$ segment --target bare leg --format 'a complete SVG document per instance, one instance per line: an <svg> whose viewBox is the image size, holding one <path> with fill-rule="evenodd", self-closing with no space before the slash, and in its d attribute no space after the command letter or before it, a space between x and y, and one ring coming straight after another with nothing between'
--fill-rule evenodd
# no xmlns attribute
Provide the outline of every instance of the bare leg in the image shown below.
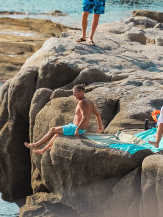
<svg viewBox="0 0 163 217"><path fill-rule="evenodd" d="M148 142L152 145L154 145L157 149L159 146L159 144L163 134L163 123L160 123L158 127L156 136L156 140L157 141L153 142L149 140Z"/></svg>
<svg viewBox="0 0 163 217"><path fill-rule="evenodd" d="M101 14L94 14L93 17L92 25L91 26L91 30L89 38L90 43L91 42L93 42L93 37L97 27L100 15Z"/></svg>
<svg viewBox="0 0 163 217"><path fill-rule="evenodd" d="M63 134L63 130L61 125L60 127L54 127L50 129L48 133L37 142L35 143L29 143L25 142L24 145L28 148L36 148L36 147L41 145L49 141L50 141L50 140L55 134L59 134L61 135Z"/></svg>
<svg viewBox="0 0 163 217"><path fill-rule="evenodd" d="M82 14L82 37L76 40L77 42L81 42L81 39L86 40L86 31L88 23L88 19L87 21L89 13L90 12L87 12L83 11Z"/></svg>
<svg viewBox="0 0 163 217"><path fill-rule="evenodd" d="M55 134L47 145L42 149L35 149L31 152L38 154L42 154L52 146L54 139L60 134Z"/></svg>

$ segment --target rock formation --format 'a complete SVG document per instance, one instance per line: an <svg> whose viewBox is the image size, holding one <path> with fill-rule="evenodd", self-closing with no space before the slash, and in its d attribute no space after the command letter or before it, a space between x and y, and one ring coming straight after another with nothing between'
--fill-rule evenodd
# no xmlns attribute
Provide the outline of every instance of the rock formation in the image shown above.
<svg viewBox="0 0 163 217"><path fill-rule="evenodd" d="M155 11L149 11L139 10L135 10L137 11L133 11L132 15L135 16L142 16L147 17L153 20L155 20L160 23L163 23L163 13Z"/></svg>
<svg viewBox="0 0 163 217"><path fill-rule="evenodd" d="M64 25L54 23L49 20L42 20L29 18L19 19L15 19L7 17L0 17L0 50L1 54L0 73L0 80L12 78L19 70L24 63L26 59L39 49L42 45L49 37L54 36L59 37L61 33L65 31L67 27L63 26ZM14 14L18 14L18 12L13 12Z"/></svg>
<svg viewBox="0 0 163 217"><path fill-rule="evenodd" d="M91 46L86 42L76 44L75 40L82 32L73 29L63 33L60 38L53 37L47 40L39 50L28 59L17 74L0 88L0 144L1 148L0 157L0 190L4 199L8 201L13 201L31 194L31 184L34 195L28 197L26 205L21 208L20 216L53 216L52 212L54 208L54 216L68 216L106 217L110 216L125 217L143 217L150 216L148 210L149 204L147 199L150 193L159 198L154 204L157 216L161 217L163 213L160 203L162 197L161 176L161 169L162 155L154 154L149 150L144 150L132 155L111 148L105 149L97 148L93 142L85 138L65 137L61 136L57 138L52 147L42 157L31 153L32 170L30 186L30 154L28 149L22 144L26 141L35 141L39 139L53 126L66 124L72 120L75 107L77 102L71 94L73 86L80 83L86 83L86 96L94 102L101 114L106 133L115 133L119 130L131 133L144 130L144 121L147 117L151 123L150 115L153 110L159 109L163 103L162 95L163 85L163 50L161 44L155 43L158 37L162 38L163 34L160 28L154 28L158 23L148 18L142 18L143 28L141 24L141 18L133 17L113 24L103 24L99 25L95 38L97 46ZM86 132L96 133L96 120L93 116ZM156 179L158 184L156 189L154 184ZM59 214L59 210L63 210L63 215ZM121 213L119 207L124 207Z"/></svg>

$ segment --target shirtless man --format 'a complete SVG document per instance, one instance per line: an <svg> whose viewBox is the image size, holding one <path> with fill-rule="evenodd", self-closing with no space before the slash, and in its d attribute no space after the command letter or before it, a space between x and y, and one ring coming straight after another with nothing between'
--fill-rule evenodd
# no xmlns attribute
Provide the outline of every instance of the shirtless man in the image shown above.
<svg viewBox="0 0 163 217"><path fill-rule="evenodd" d="M161 109L160 115L157 122L158 127L156 135L156 140L157 141L153 142L149 140L148 142L152 145L153 145L157 148L159 148L159 144L163 135L163 106Z"/></svg>
<svg viewBox="0 0 163 217"><path fill-rule="evenodd" d="M53 140L59 135L71 136L72 135L78 136L84 134L89 123L90 118L92 113L96 115L96 117L98 125L97 133L102 133L104 130L102 124L101 117L99 113L93 103L84 96L85 89L85 85L76 85L73 89L73 94L76 98L79 101L75 111L75 114L73 122L67 125L56 127L52 127L46 135L37 142L35 143L29 143L25 142L24 145L28 148L32 148L34 153L38 154L42 154L48 149L52 146ZM49 141L49 143L42 149L38 149L39 146L45 143Z"/></svg>

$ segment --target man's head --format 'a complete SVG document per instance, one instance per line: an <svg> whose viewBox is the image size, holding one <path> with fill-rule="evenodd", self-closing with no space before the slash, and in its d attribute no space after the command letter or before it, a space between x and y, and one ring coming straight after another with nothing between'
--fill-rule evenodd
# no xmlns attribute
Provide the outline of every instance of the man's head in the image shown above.
<svg viewBox="0 0 163 217"><path fill-rule="evenodd" d="M85 89L85 85L83 84L79 84L81 85L75 85L73 89L73 95L77 98L75 99L79 99L79 100L83 98L84 97Z"/></svg>

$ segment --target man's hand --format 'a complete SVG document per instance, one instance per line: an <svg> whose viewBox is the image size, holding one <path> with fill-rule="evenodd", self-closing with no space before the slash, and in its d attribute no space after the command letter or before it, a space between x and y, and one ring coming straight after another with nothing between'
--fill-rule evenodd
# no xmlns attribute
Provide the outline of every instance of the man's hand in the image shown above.
<svg viewBox="0 0 163 217"><path fill-rule="evenodd" d="M102 134L104 132L104 128L102 127L100 128L98 128L97 133Z"/></svg>
<svg viewBox="0 0 163 217"><path fill-rule="evenodd" d="M76 129L75 134L75 136L79 136L79 135L78 131L80 130Z"/></svg>

